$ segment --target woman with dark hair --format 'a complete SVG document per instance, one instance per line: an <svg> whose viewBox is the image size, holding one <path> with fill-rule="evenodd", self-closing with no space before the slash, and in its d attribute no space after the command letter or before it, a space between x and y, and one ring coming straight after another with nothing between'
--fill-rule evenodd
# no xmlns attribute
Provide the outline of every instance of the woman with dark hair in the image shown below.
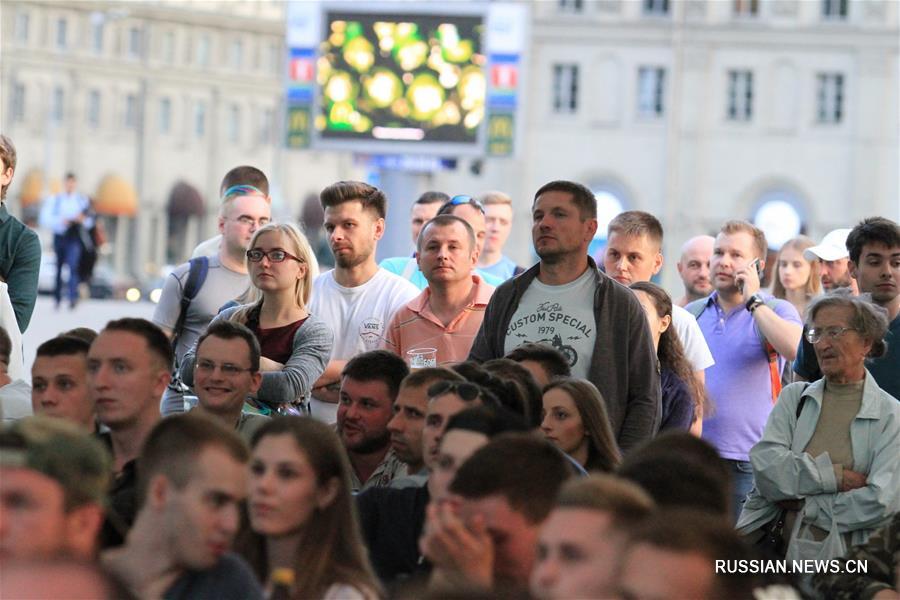
<svg viewBox="0 0 900 600"><path fill-rule="evenodd" d="M673 306L671 298L665 290L650 282L635 282L629 286L635 293L645 311L660 363L660 379L662 391L662 415L660 429L676 428L688 430L700 436L706 395L705 390L693 375L691 365L685 355L683 347L675 329L671 327Z"/></svg>
<svg viewBox="0 0 900 600"><path fill-rule="evenodd" d="M590 381L573 378L557 378L547 385L543 392L543 420L540 427L545 437L588 471L612 472L620 462L621 456L612 431L602 395Z"/></svg>
<svg viewBox="0 0 900 600"><path fill-rule="evenodd" d="M243 524L235 545L236 549L251 565L259 579L272 589L275 583L290 586L290 597L295 599L372 600L380 596L380 585L372 572L360 534L351 493L350 466L337 434L329 426L310 418L276 417L261 427L253 437L248 500L248 521ZM283 578L285 571L293 575Z"/></svg>

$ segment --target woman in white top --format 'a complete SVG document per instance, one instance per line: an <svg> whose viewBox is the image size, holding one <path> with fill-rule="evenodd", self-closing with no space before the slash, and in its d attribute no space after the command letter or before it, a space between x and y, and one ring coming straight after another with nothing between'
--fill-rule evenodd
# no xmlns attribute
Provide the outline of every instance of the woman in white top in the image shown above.
<svg viewBox="0 0 900 600"><path fill-rule="evenodd" d="M355 506L351 495L350 466L337 434L328 426L311 418L291 417L276 417L261 427L253 437L248 500L248 520L243 525L235 549L250 563L260 580L267 583L271 592L273 572L288 569L294 573L290 597L298 599L375 600L381 596L381 589L368 560L355 515Z"/></svg>

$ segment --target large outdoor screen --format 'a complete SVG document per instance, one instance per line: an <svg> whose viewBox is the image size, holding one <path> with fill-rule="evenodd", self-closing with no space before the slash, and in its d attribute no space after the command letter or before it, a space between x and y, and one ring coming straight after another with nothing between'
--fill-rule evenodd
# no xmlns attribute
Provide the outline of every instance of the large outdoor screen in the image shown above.
<svg viewBox="0 0 900 600"><path fill-rule="evenodd" d="M317 105L314 123L319 140L326 142L356 142L347 146L366 150L429 151L430 145L449 153L454 148L470 152L479 148L481 127L485 117L485 57L482 45L484 16L463 15L397 14L326 11L322 40L317 66Z"/></svg>

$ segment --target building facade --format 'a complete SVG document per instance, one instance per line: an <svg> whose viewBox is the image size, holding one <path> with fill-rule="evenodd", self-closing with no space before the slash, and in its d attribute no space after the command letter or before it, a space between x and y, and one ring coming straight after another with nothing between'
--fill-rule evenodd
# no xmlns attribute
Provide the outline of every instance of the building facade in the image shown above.
<svg viewBox="0 0 900 600"><path fill-rule="evenodd" d="M528 220L533 191L550 179L574 179L588 184L597 194L606 220L620 209L644 209L659 216L668 230L665 251L671 266L683 241L692 235L713 231L727 218L759 218L775 242L795 225L814 237L872 214L900 218L898 133L900 4L891 0L559 0L533 3L519 119L524 121L515 158L458 161L458 169L419 174L413 186L393 198L391 223L403 223L416 191L436 188L459 194L499 188L514 196L517 220L507 253L524 264L532 258ZM137 200L134 213L109 217L116 235L112 260L118 269L142 275L183 258L193 243L214 231L219 179L233 165L250 162L266 171L273 183L274 213L284 218L299 215L301 199L338 179L368 177L366 165L349 154L283 148L284 4L276 0L248 2L58 2L7 0L2 7L2 127L19 148L19 168L10 196L14 206L29 172L44 172L46 182L70 170L80 174L83 190L93 193L112 175L133 186ZM172 206L171 190L181 182L199 190L205 212ZM675 269L669 268L663 282L672 285Z"/></svg>

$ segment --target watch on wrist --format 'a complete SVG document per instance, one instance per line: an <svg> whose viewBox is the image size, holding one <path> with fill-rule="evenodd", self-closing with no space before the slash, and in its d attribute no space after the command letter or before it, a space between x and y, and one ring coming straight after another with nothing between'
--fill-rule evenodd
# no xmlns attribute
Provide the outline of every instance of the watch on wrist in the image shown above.
<svg viewBox="0 0 900 600"><path fill-rule="evenodd" d="M745 304L745 308L752 314L758 306L764 304L764 299L757 293L751 296Z"/></svg>

